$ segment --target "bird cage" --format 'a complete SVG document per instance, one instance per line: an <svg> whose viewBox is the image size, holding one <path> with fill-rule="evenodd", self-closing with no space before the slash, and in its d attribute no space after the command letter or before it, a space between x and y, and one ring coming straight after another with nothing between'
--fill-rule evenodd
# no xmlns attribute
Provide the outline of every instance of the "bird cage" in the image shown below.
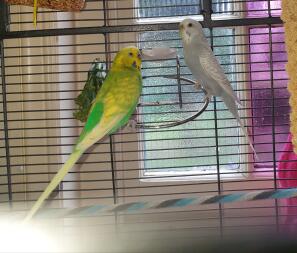
<svg viewBox="0 0 297 253"><path fill-rule="evenodd" d="M84 124L73 116L77 108L75 100L84 88L91 66L95 59L104 65L107 74L117 52L126 46L135 46L142 50L173 49L176 55L161 58L144 58L142 64L143 89L134 116L134 127L124 127L99 141L86 151L49 197L34 219L39 227L47 226L49 232L58 238L64 237L64 251L94 251L145 252L161 245L169 245L166 250L179 242L183 245L233 236L266 235L297 230L296 199L288 198L296 195L297 180L294 165L296 161L290 136L288 76L286 72L287 56L280 0L257 1L247 0L111 0L87 0L83 9L78 12L66 12L43 8L38 9L37 27L32 22L33 8L29 6L9 5L4 1L0 2L0 40L1 74L0 116L1 124L0 153L1 157L0 192L1 213L6 220L21 219L26 214L71 153ZM236 120L228 110L220 97L205 98L204 90L197 90L196 81L185 62L178 24L187 17L200 22L208 42L242 104L238 108L239 114L250 134L257 156L253 153Z"/></svg>

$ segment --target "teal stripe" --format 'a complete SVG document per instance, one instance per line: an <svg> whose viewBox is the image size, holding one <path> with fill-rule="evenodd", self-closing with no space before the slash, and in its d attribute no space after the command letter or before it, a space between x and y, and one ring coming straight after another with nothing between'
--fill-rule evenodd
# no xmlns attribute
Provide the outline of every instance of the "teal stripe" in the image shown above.
<svg viewBox="0 0 297 253"><path fill-rule="evenodd" d="M278 190L273 194L272 194L271 198L277 198L275 199L282 198L297 197L297 188L293 188L291 189L284 189Z"/></svg>
<svg viewBox="0 0 297 253"><path fill-rule="evenodd" d="M198 198L183 198L185 199L181 199L175 202L172 206L173 207L182 207L190 205L193 201L197 199Z"/></svg>
<svg viewBox="0 0 297 253"><path fill-rule="evenodd" d="M138 202L136 203L135 203L128 208L127 207L127 211L132 211L130 212L136 211L142 209L144 209L147 205L147 203L145 202Z"/></svg>
<svg viewBox="0 0 297 253"><path fill-rule="evenodd" d="M100 205L93 205L95 206L91 206L83 210L76 215L83 216L85 216L92 215L96 213L100 210L104 208L106 206Z"/></svg>
<svg viewBox="0 0 297 253"><path fill-rule="evenodd" d="M224 196L217 202L220 203L225 203L234 202L241 199L245 194L246 196L246 193L234 193L236 194L232 194Z"/></svg>

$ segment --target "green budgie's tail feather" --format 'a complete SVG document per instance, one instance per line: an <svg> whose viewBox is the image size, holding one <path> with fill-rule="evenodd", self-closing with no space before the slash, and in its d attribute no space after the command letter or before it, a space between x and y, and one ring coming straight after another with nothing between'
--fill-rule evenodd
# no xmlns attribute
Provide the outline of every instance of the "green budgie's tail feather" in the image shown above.
<svg viewBox="0 0 297 253"><path fill-rule="evenodd" d="M75 150L70 156L63 166L54 177L38 199L33 206L25 218L24 222L28 221L32 218L42 205L43 203L48 197L52 192L59 184L63 179L68 172L78 160L82 154L84 150Z"/></svg>

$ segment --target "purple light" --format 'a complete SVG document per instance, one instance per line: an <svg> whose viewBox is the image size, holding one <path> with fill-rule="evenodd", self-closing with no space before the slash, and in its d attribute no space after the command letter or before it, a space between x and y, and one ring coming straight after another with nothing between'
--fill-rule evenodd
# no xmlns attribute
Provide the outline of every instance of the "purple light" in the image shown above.
<svg viewBox="0 0 297 253"><path fill-rule="evenodd" d="M270 16L269 13L272 16L280 16L281 12L281 1L272 0L268 1L266 0L264 1L248 1L246 4L246 8L248 11L247 17L266 17Z"/></svg>
<svg viewBox="0 0 297 253"><path fill-rule="evenodd" d="M283 149L284 144L279 144L279 142L285 142L287 138L287 134L289 130L288 121L289 123L289 110L288 99L289 95L287 89L287 74L285 70L285 66L287 59L284 42L284 34L283 27L271 27L271 42L270 44L269 28L261 27L263 28L249 28L250 50L250 66L251 70L250 77L250 83L252 91L252 110L254 118L253 125L253 131L255 135L255 147L258 152L265 152L265 154L259 154L260 160L266 160L273 161L273 124L275 124L276 153L278 159L280 151ZM265 164L271 168L272 162ZM274 110L274 123L273 120L273 108ZM273 105L273 96L274 98L274 108ZM263 165L261 162L261 168Z"/></svg>

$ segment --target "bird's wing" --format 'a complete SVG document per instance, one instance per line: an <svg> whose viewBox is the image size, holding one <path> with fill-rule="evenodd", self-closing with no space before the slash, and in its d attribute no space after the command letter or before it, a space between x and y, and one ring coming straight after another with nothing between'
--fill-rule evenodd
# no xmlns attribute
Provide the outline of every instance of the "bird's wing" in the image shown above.
<svg viewBox="0 0 297 253"><path fill-rule="evenodd" d="M88 117L84 127L81 133L77 142L78 145L82 140L84 140L87 135L99 124L102 119L103 114L106 106L105 107L104 99L109 92L112 86L117 80L114 80L114 79L113 75L108 75L104 81L95 99L93 100L91 108L90 108Z"/></svg>
<svg viewBox="0 0 297 253"><path fill-rule="evenodd" d="M234 98L237 103L241 104L241 103L234 91L221 66L210 48L206 48L208 49L203 50L201 54L199 56L200 63L205 74L210 78L214 79L220 86L220 87L232 97Z"/></svg>
<svg viewBox="0 0 297 253"><path fill-rule="evenodd" d="M103 102L101 101L97 101L95 100L93 105L91 109L86 123L84 128L79 137L78 142L79 144L86 136L89 133L98 125L101 120L103 114L104 106Z"/></svg>
<svg viewBox="0 0 297 253"><path fill-rule="evenodd" d="M83 130L81 133L77 143L77 147L89 145L93 140L102 138L106 135L113 133L119 129L129 118L132 112L134 111L137 101L135 101L135 106L131 108L127 108L126 112L124 108L118 108L116 98L111 90L119 81L123 82L128 81L132 82L138 80L138 78L133 78L133 76L127 79L126 72L124 76L119 74L111 75L106 79L101 89L93 103L89 113L87 121ZM133 100L133 97L130 97L130 100ZM98 129L99 124L100 128Z"/></svg>

